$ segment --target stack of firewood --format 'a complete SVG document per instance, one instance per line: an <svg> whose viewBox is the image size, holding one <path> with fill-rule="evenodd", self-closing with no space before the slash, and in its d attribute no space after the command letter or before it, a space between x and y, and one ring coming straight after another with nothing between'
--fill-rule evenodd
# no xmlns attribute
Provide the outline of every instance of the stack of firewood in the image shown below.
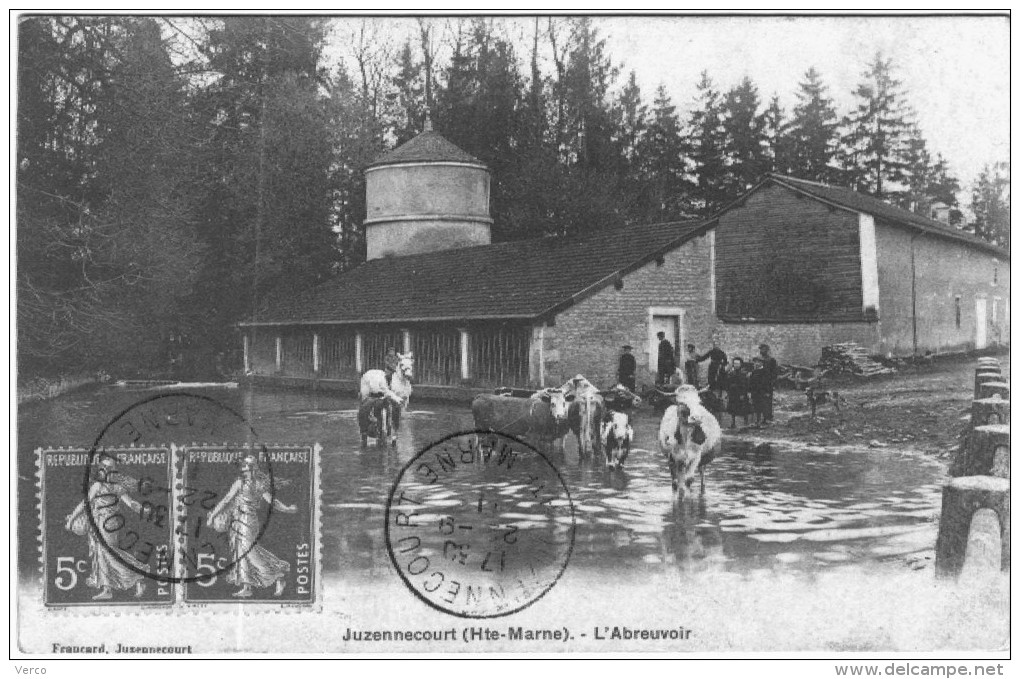
<svg viewBox="0 0 1020 679"><path fill-rule="evenodd" d="M885 374L892 374L896 372L895 368L886 367L869 357L866 350L853 342L846 342L823 347L819 367L823 370L835 373L848 373L868 377Z"/></svg>

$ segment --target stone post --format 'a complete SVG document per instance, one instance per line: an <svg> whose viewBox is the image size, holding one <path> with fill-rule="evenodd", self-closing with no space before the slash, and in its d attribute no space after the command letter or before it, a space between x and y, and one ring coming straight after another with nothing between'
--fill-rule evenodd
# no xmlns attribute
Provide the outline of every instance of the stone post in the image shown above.
<svg viewBox="0 0 1020 679"><path fill-rule="evenodd" d="M243 336L243 370L246 375L251 372L250 349L250 335L246 332Z"/></svg>
<svg viewBox="0 0 1020 679"><path fill-rule="evenodd" d="M992 372L979 368L975 374L974 389L975 398L979 398L980 384L987 382L1002 382L1002 377L1000 372Z"/></svg>
<svg viewBox="0 0 1020 679"><path fill-rule="evenodd" d="M1010 569L1009 480L990 476L969 476L952 479L943 489L942 510L936 547L936 568L940 575L957 576L963 568L973 514L979 509L988 507L996 513L1000 527L1001 549L1000 565L1002 570Z"/></svg>
<svg viewBox="0 0 1020 679"><path fill-rule="evenodd" d="M282 368L282 337L279 335L277 335L275 341L275 364L276 372L280 372Z"/></svg>
<svg viewBox="0 0 1020 679"><path fill-rule="evenodd" d="M971 428L992 424L1008 425L1010 421L1010 401L1002 398L1000 394L996 393L991 398L983 399L977 399L972 402L971 418L970 423Z"/></svg>
<svg viewBox="0 0 1020 679"><path fill-rule="evenodd" d="M1010 398L1010 393L1009 384L1002 382L984 382L979 385L979 390L977 396L978 399L985 399L990 398L997 394L1006 401Z"/></svg>

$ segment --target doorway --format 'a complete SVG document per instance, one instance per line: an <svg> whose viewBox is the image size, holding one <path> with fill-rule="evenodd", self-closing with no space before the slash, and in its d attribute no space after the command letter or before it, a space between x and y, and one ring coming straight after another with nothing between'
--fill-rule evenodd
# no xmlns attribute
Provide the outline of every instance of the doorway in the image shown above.
<svg viewBox="0 0 1020 679"><path fill-rule="evenodd" d="M654 374L658 372L658 347L659 341L657 337L658 332L663 332L673 346L675 352L683 347L685 339L683 324L684 310L679 308L654 308L649 308L649 341L648 350L649 360L648 364L650 371Z"/></svg>
<svg viewBox="0 0 1020 679"><path fill-rule="evenodd" d="M975 300L975 349L980 350L986 348L988 344L987 337L987 331L988 327L987 320L987 299L983 297L977 297Z"/></svg>

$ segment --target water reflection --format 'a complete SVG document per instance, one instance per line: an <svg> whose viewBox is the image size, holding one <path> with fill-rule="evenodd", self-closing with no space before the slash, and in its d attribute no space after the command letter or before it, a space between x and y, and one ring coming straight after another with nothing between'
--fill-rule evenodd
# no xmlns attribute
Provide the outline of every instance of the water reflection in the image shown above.
<svg viewBox="0 0 1020 679"><path fill-rule="evenodd" d="M707 470L705 495L695 493L681 508L674 507L667 468L654 446L658 419L644 411L634 420L635 444L624 470L614 471L579 460L573 439L552 460L559 469L573 499L578 528L570 567L611 571L792 569L809 572L844 563L867 564L931 549L940 500L941 465L919 457L882 450L856 452L792 451L777 446L730 443ZM322 443L323 560L327 573L381 574L391 568L383 540L385 500L402 466L421 448L453 432L472 428L469 408L414 401L403 422L395 447L361 447L356 420L356 401L352 396L284 390L200 390L246 416L262 442L318 442ZM21 515L22 572L34 571L33 448L43 445L89 445L106 422L131 404L154 393L103 389L78 393L19 409L19 499Z"/></svg>

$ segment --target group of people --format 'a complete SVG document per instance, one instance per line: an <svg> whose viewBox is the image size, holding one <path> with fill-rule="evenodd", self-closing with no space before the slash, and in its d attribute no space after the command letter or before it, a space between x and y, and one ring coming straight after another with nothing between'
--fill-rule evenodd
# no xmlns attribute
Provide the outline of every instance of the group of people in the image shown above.
<svg viewBox="0 0 1020 679"><path fill-rule="evenodd" d="M658 350L657 385L689 384L701 389L700 363L708 361L707 388L718 397L726 395L726 410L731 416L731 427L735 427L737 416L743 417L745 426L752 417L757 426L767 425L773 421L773 397L775 384L779 374L778 362L771 354L769 344L760 344L758 355L746 362L739 356L730 357L714 341L712 349L699 355L694 344L687 344L685 353L679 357L663 331L656 333L659 341ZM624 345L618 368L618 381L633 392L636 386L636 362L631 345Z"/></svg>

